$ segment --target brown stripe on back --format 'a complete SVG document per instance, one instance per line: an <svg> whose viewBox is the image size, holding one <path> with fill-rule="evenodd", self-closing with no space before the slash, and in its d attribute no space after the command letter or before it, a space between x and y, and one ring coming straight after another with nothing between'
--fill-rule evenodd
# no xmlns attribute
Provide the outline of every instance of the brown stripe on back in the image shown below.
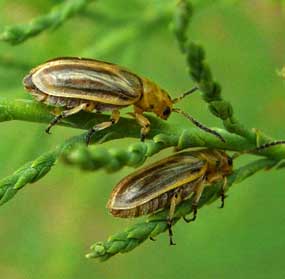
<svg viewBox="0 0 285 279"><path fill-rule="evenodd" d="M40 90L48 94L58 96L77 97L75 98L90 99L96 101L100 101L119 105L121 100L123 105L134 103L140 96L143 90L141 80L135 75L119 68L109 69L102 66L91 67L87 65L77 63L71 64L70 60L64 60L61 64L42 65L37 71L33 73L33 81ZM70 63L63 63L66 61Z"/></svg>
<svg viewBox="0 0 285 279"><path fill-rule="evenodd" d="M201 177L193 181L182 186L178 189L174 189L163 194L143 204L141 204L133 208L127 209L119 209L109 208L110 213L114 216L117 217L125 218L138 217L143 215L147 215L155 212L161 209L169 207L171 199L176 192L179 191L181 195L181 201L182 201L187 198L190 194L194 192L196 186L203 182L204 177Z"/></svg>
<svg viewBox="0 0 285 279"><path fill-rule="evenodd" d="M120 182L114 189L112 193L112 200L113 198L112 207L115 208L127 208L139 203L139 201L148 200L157 196L165 189L176 183L178 188L183 180L187 179L199 174L199 173L205 165L205 162L197 159L193 161L187 160L183 162L182 157L178 158L172 156L171 160L161 163L163 164L152 165L128 176ZM180 160L177 163L176 159Z"/></svg>

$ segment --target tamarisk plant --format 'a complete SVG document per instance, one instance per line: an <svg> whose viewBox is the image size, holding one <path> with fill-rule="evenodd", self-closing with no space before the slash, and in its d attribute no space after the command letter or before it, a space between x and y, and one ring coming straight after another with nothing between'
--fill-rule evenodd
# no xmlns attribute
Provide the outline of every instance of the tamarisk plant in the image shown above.
<svg viewBox="0 0 285 279"><path fill-rule="evenodd" d="M91 0L68 0L60 4L55 7L47 14L34 19L34 20L27 24L24 24L12 26L7 26L4 30L0 35L0 41L4 41L8 42L12 44L18 44L23 42L30 38L39 34L45 30L50 28L54 29L58 27L62 24L69 18L84 10L84 9Z"/></svg>
<svg viewBox="0 0 285 279"><path fill-rule="evenodd" d="M207 103L210 111L214 116L222 120L225 129L216 129L226 141L225 143L198 129L171 125L170 121L164 122L154 117L149 116L152 128L146 142L136 142L127 148L116 147L108 148L97 144L126 137L135 139L139 133L138 128L134 120L122 117L118 124L107 130L96 134L92 140L93 145L87 148L84 144L86 134L74 137L58 145L55 149L43 154L34 160L26 164L9 176L0 180L0 206L9 201L22 188L43 178L52 168L59 159L68 165L74 165L83 169L93 171L102 168L110 172L115 172L125 166L136 167L143 164L147 158L166 148L173 147L178 150L190 147L200 147L215 148L233 151L244 151L273 140L272 138L259 131L245 127L235 118L232 105L223 99L221 93L221 85L214 80L202 46L188 40L187 31L193 12L193 7L187 0L180 0L176 7L172 27L181 51L185 57L189 75L199 88L202 93L203 100ZM91 251L87 254L87 258L96 258L101 261L106 260L118 253L129 252L150 237L154 237L167 230L166 218L168 210L164 210L149 217L145 220L133 225L101 242L97 242L91 246ZM43 31L48 28L57 26L65 21L65 19L78 12L90 1L76 0L71 0L62 3L58 8L50 13L35 20L28 25L14 26L7 28L0 36L0 40L14 44L19 43ZM20 120L41 123L49 123L52 119L51 108L29 100L10 100L0 97L0 121ZM285 158L285 146L276 146L259 152L255 155L266 157L252 162L234 171L228 178L228 187L240 182L259 171L265 169L280 168L284 166L280 161ZM98 123L109 120L109 116L100 114L96 115L84 112L65 119L59 125L86 130ZM221 185L217 183L211 187L206 188L200 201L199 208L218 199ZM178 221L192 210L191 199L181 202L176 211L174 223ZM59 20L54 21L54 17Z"/></svg>

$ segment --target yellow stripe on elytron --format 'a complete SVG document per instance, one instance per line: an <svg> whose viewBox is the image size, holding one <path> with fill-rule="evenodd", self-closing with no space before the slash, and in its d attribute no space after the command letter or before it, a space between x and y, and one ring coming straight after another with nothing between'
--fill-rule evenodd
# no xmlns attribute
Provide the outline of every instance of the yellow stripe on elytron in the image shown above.
<svg viewBox="0 0 285 279"><path fill-rule="evenodd" d="M207 163L205 163L205 164L198 173L194 174L196 175L192 174L192 176L190 173L189 177L188 177L173 184L168 186L163 192L162 190L160 194L164 193L176 188L185 184L193 181L202 176L205 172L208 166L207 167Z"/></svg>
<svg viewBox="0 0 285 279"><path fill-rule="evenodd" d="M43 92L49 95L59 97L69 98L73 98L86 100L93 101L104 104L123 106L134 104L141 96L142 92L136 92L137 96L132 98L129 100L124 100L120 99L120 95L118 93L118 99L103 93L106 98L100 98L94 94L95 95L87 95L72 93L65 92L61 92L58 90L54 91L51 89L52 93L50 92ZM39 66L33 70L33 74L38 71L37 75L40 75L40 72L58 65L69 65L71 66L75 64L83 64L84 61L85 66L90 67L90 68L95 67L94 64L98 66L100 72L100 67L110 71L111 72L115 72L115 74L120 73L120 76L123 76L120 72L120 68L116 65L109 65L104 63L104 67L100 62L94 61L94 63L89 63L85 61L79 60L71 60L70 61L64 60L53 61L49 62L43 67L43 65ZM123 82L128 83L127 78L123 77ZM140 79L132 73L127 71L130 75L134 75L135 79L136 78ZM33 79L33 81L36 85L38 81ZM33 78L37 79L36 77ZM112 82L109 83L112 84Z"/></svg>

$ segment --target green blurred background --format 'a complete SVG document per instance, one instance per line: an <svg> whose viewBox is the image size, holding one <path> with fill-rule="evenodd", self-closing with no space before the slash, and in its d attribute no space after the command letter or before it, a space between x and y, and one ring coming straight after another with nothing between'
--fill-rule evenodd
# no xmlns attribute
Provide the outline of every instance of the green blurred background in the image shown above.
<svg viewBox="0 0 285 279"><path fill-rule="evenodd" d="M52 278L218 278L285 278L284 258L285 254L285 205L284 184L285 174L280 171L262 172L231 189L224 210L219 210L217 202L202 209L196 222L188 225L182 222L174 227L176 247L169 247L166 233L159 236L156 242L148 241L130 253L116 256L103 264L83 258L90 244L103 239L137 221L115 219L109 215L105 207L110 191L119 179L133 170L127 167L115 174L84 172L59 163L44 179L25 188L12 200L0 209L0 278L19 279ZM169 28L175 1L143 1L105 0L91 3L85 13L71 19L58 29L48 31L19 45L13 46L0 42L0 96L11 98L30 98L21 85L22 78L32 67L48 59L63 56L83 56L105 60L123 65L137 73L154 80L174 96L188 89L193 85L187 74L184 58L179 52L174 37ZM249 127L257 127L276 138L284 138L285 93L284 82L275 72L283 66L285 59L285 19L282 1L209 1L197 1L196 12L189 31L190 37L201 42L207 51L207 57L216 78L222 85L224 98L233 104L236 116ZM24 163L55 147L59 143L73 135L80 134L79 130L60 127L55 128L51 137L43 133L46 125L21 122L1 122L0 139L0 175L5 178ZM57 1L16 0L12 1L0 0L0 32L5 25L24 23L35 17L48 12ZM221 126L220 122L209 114L198 93L185 101L180 106L209 126ZM168 121L180 126L182 119L173 115ZM254 158L246 155L237 166ZM163 157L167 152L163 152L151 160ZM129 138L124 144L137 141ZM111 143L121 145L120 141Z"/></svg>

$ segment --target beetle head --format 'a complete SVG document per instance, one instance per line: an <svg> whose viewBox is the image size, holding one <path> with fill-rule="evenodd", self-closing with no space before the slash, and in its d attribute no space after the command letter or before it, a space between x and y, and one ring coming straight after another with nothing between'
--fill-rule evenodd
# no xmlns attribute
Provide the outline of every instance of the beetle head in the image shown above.
<svg viewBox="0 0 285 279"><path fill-rule="evenodd" d="M163 90L160 90L159 94L156 95L159 97L158 101L154 104L153 108L153 112L159 117L162 119L166 120L170 115L172 111L172 104L173 104L171 99L167 92Z"/></svg>
<svg viewBox="0 0 285 279"><path fill-rule="evenodd" d="M225 176L226 176L232 173L233 167L233 161L231 157L223 151L219 151L220 155L219 159L220 163L220 165L218 167L219 171Z"/></svg>
<svg viewBox="0 0 285 279"><path fill-rule="evenodd" d="M156 113L155 114L162 119L166 120L172 112L172 108L173 102L170 97L169 94L154 83L146 79L142 79L143 83L143 93L140 100L136 102L135 106L139 108L143 111Z"/></svg>
<svg viewBox="0 0 285 279"><path fill-rule="evenodd" d="M209 167L209 172L213 174L214 176L218 173L224 175L222 176L226 176L232 173L233 165L233 161L231 157L225 152L221 150L209 150L211 151L207 151L203 154L203 158L207 160Z"/></svg>

